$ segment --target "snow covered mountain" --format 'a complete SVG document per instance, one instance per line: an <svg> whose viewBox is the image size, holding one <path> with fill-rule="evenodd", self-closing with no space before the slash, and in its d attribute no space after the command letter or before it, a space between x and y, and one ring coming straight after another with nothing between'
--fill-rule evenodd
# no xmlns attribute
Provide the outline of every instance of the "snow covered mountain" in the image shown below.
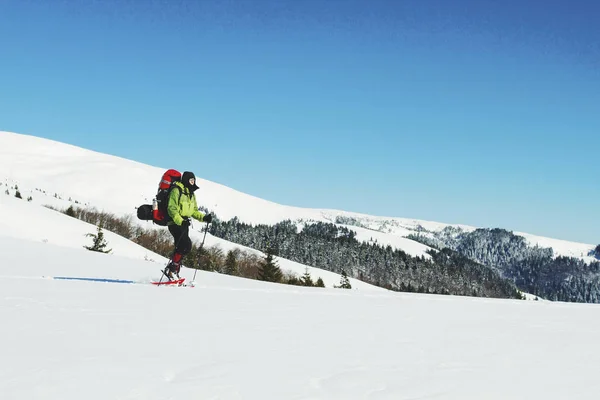
<svg viewBox="0 0 600 400"><path fill-rule="evenodd" d="M37 137L7 132L0 132L0 182L19 186L24 196L31 195L36 202L56 202L50 198L55 196L64 201L69 199L113 212L134 215L137 205L149 203L156 190L158 179L166 169L179 166L152 166L54 141ZM429 257L426 252L430 247L406 238L408 234L439 232L448 227L458 228L465 232L474 231L476 227L403 218L376 216L337 210L300 208L278 204L240 192L226 186L203 179L200 172L198 178L199 191L198 198L201 205L214 212L224 221L237 216L241 221L252 224L272 224L288 219L301 224L301 221L315 221L330 222L348 226L357 232L357 240L375 242L401 249L411 255ZM590 254L596 245L564 241L525 233L513 232L524 237L531 246L552 247L555 256L561 255L579 258L587 262L595 260ZM117 186L119 195L113 195ZM117 184L122 179L126 184Z"/></svg>
<svg viewBox="0 0 600 400"><path fill-rule="evenodd" d="M275 284L198 270L196 288L159 288L145 283L155 278L165 259L112 232L104 231L113 253L101 254L83 249L94 226L42 206L64 208L76 202L132 216L137 205L148 202L165 167L153 167L42 139L0 132L0 313L2 317L0 371L0 398L15 400L44 399L168 399L273 399L399 399L434 398L446 400L528 398L594 400L597 396L596 360L600 357L600 348L596 344L600 329L598 305L576 304L392 292L352 279L353 290L333 289L340 275L310 267L311 276L324 278L326 289ZM299 209L270 203L200 179L202 204L225 218L237 215L250 222L276 222L283 218L339 222L358 230L365 240L375 239L420 255L428 247L401 236L406 233L444 230L445 224L367 216L339 211ZM132 283L111 283L55 279L62 277L113 278ZM124 197L115 198L112 179L122 176L127 171L127 185L116 185ZM241 246L207 235L207 243L228 249ZM281 268L303 273L306 266L281 259ZM190 280L193 272L185 268L181 273ZM14 197L16 184L23 199ZM266 215L264 220L253 219L257 215Z"/></svg>

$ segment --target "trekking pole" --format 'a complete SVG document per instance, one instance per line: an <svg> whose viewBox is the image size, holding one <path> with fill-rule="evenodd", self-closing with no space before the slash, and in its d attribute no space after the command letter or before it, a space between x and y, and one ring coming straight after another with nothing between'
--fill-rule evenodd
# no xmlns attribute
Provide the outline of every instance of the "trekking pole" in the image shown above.
<svg viewBox="0 0 600 400"><path fill-rule="evenodd" d="M204 244L206 236L206 234L208 230L209 223L207 221L207 224L205 230L204 236L201 244L199 248L198 247L198 252L200 252ZM193 277L192 282L195 282L196 273L198 269L199 268L195 268L194 276Z"/></svg>

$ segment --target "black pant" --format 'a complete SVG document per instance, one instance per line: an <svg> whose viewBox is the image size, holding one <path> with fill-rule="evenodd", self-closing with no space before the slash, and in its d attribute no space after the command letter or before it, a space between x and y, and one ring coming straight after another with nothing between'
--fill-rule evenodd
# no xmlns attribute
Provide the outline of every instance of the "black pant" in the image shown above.
<svg viewBox="0 0 600 400"><path fill-rule="evenodd" d="M183 227L174 224L167 226L174 239L175 248L175 252L179 254L183 257L191 251L192 247L192 243L188 233L188 227L183 228Z"/></svg>

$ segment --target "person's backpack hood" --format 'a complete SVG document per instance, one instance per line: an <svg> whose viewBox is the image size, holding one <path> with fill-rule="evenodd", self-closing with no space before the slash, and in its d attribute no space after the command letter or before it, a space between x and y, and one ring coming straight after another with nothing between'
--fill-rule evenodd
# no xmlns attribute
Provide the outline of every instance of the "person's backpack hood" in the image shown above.
<svg viewBox="0 0 600 400"><path fill-rule="evenodd" d="M193 178L196 180L194 173L189 171L185 171L182 176L181 183L190 190L191 194L192 193L199 188L195 182L194 185L190 185L189 180Z"/></svg>

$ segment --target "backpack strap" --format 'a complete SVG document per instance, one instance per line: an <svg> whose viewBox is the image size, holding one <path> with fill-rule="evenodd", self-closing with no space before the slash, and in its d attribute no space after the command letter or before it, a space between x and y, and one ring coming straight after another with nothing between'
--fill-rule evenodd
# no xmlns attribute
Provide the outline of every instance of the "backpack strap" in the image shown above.
<svg viewBox="0 0 600 400"><path fill-rule="evenodd" d="M180 202L183 191L178 185L172 184L171 189L170 187L171 192L173 189L178 189L180 193L179 194L178 200L178 204L180 204ZM170 194L169 192L169 196L170 198Z"/></svg>

